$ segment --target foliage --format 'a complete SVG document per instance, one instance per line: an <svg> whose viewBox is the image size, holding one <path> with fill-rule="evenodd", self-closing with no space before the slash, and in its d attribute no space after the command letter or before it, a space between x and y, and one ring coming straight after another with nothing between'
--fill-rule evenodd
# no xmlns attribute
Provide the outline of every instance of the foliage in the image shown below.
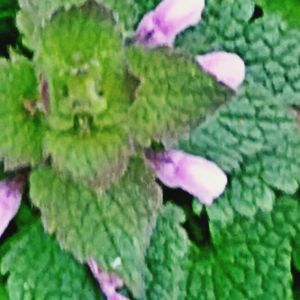
<svg viewBox="0 0 300 300"><path fill-rule="evenodd" d="M300 293L295 274L300 271L300 209L299 205L300 161L299 101L300 97L300 35L298 29L298 9L290 9L295 1L257 1L264 13L258 17L254 0L207 0L201 24L184 31L176 41L175 49L141 49L128 41L142 16L160 1L126 0L62 0L19 0L17 23L25 45L33 51L33 59L27 58L11 50L10 57L0 59L0 155L6 175L23 170L29 173L29 193L25 193L23 206L13 226L0 242L0 299L103 299L84 265L89 258L94 258L100 267L121 277L132 299L189 299L222 300L265 299L288 300ZM211 207L204 208L175 197L164 196L144 158L144 149L153 145L176 146L189 153L204 156L218 163L229 175L228 189ZM202 71L194 60L194 56L217 50L235 52L243 58L247 68L246 79L240 90L234 94ZM6 37L17 10L16 2L0 1L0 34ZM28 208L29 200L35 207Z"/></svg>
<svg viewBox="0 0 300 300"><path fill-rule="evenodd" d="M300 28L299 27L300 23L299 19L300 13L299 1L297 0L287 0L283 2L284 1L275 0L269 1L271 0L256 0L257 4L261 6L263 9L264 13L271 14L278 14L282 16L291 26Z"/></svg>
<svg viewBox="0 0 300 300"><path fill-rule="evenodd" d="M52 238L44 233L42 226L32 215L28 215L26 219L27 225L23 227L16 235L3 246L2 252L4 252L0 262L1 272L8 275L7 288L9 299L23 300L24 299L58 299L62 298L69 299L83 299L100 300L102 298L96 287L93 283L90 275L88 275L87 268L81 265L77 262L68 254L62 251L56 241ZM23 216L27 207L23 207L19 217L21 223ZM2 297L0 288L0 300L6 293L4 289Z"/></svg>

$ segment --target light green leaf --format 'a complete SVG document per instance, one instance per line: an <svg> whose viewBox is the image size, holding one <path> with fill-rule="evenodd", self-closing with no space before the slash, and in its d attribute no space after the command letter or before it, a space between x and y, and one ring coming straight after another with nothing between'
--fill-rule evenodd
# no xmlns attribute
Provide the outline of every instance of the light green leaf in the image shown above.
<svg viewBox="0 0 300 300"><path fill-rule="evenodd" d="M24 34L24 43L29 47L33 49L37 46L39 35L44 26L59 9L64 8L68 9L72 6L80 7L88 1L84 0L54 0L50 1L44 0L35 0L29 1L23 0L19 0L19 2L21 9L17 18L18 29ZM97 0L88 2L92 2L97 3L110 10L113 15L115 20L127 31L133 31L138 15L140 15L138 7L135 0L127 0L123 1L113 0Z"/></svg>
<svg viewBox="0 0 300 300"><path fill-rule="evenodd" d="M73 7L67 11L62 9L58 11L40 34L39 47L35 55L38 70L45 79L49 87L48 119L52 128L66 130L74 127L75 118L79 116L87 116L92 124L85 124L86 126L100 128L107 127L117 123L117 119L112 120L111 112L115 110L119 113L127 109L131 101L126 85L125 62L122 47L122 39L120 33L102 7L92 2L88 2L80 8Z"/></svg>
<svg viewBox="0 0 300 300"><path fill-rule="evenodd" d="M154 180L153 175L146 170L142 161L137 159L131 162L127 171L123 178L106 192L97 196L95 193L73 182L64 180L48 168L41 168L32 173L30 184L30 192L33 203L41 209L43 221L46 228L50 233L55 233L57 238L63 247L74 254L81 262L93 257L106 270L111 270L121 276L125 283L135 296L141 296L143 292L143 276L145 265L144 258L147 247L149 243L152 231L161 202L161 194ZM115 266L116 261L122 262Z"/></svg>
<svg viewBox="0 0 300 300"><path fill-rule="evenodd" d="M49 154L52 159L53 167L64 174L70 175L75 179L82 183L84 182L88 185L99 191L104 190L123 175L127 167L129 156L131 152L129 145L128 137L120 130L114 130L113 129L91 134L87 136L76 136L72 131L66 132L58 132L52 131L47 134L45 141L45 153Z"/></svg>
<svg viewBox="0 0 300 300"><path fill-rule="evenodd" d="M42 140L45 129L44 124L41 118L41 113L37 110L36 105L39 99L38 90L38 86L33 67L30 61L22 57L12 54L12 61L0 60L0 124L0 156L4 161L6 170L21 166L36 165L42 158Z"/></svg>
<svg viewBox="0 0 300 300"><path fill-rule="evenodd" d="M36 61L38 68L49 88L49 98L47 119L52 130L47 134L44 145L44 152L51 157L54 168L74 179L86 182L91 186L104 190L112 182L121 177L126 169L128 158L132 151L128 135L123 129L127 121L127 112L133 97L133 92L130 83L131 77L126 75L125 62L121 48L121 35L106 15L106 12L98 5L90 2L79 9L73 8L67 11L60 10L40 34L39 50L36 55Z"/></svg>
<svg viewBox="0 0 300 300"><path fill-rule="evenodd" d="M130 114L132 117L131 131L143 145L149 145L151 138L157 140L161 140L165 138L173 138L186 131L207 117L207 115L213 112L223 104L230 98L231 92L217 83L214 79L204 73L192 58L166 49L161 49L149 51L144 51L138 48L128 50L130 69L136 77L140 79L141 83L136 93L136 99L130 109Z"/></svg>

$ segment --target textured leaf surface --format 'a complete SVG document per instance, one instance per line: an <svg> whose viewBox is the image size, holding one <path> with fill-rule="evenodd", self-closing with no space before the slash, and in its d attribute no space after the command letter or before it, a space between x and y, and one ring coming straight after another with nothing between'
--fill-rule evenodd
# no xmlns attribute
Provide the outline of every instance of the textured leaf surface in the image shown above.
<svg viewBox="0 0 300 300"><path fill-rule="evenodd" d="M287 194L295 194L299 187L299 180L300 176L298 159L299 147L299 129L293 124L286 133L280 128L273 138L270 134L273 141L268 141L268 147L264 147L260 152L245 161L241 169L232 173L233 176L223 197L212 206L208 208L209 215L212 221L221 224L231 223L235 215L239 214L243 216L252 217L259 211L271 211L275 200L275 191L281 191ZM296 163L291 164L291 160ZM280 137L283 132L284 134Z"/></svg>
<svg viewBox="0 0 300 300"><path fill-rule="evenodd" d="M85 261L92 256L104 269L114 271L121 277L136 296L141 295L143 288L144 258L159 207L161 203L161 194L152 177L140 160L133 160L127 172L121 180L104 194L97 195L89 190L69 181L65 181L49 169L43 168L34 172L31 177L31 199L41 210L44 223L48 231L55 233L62 246L73 253L81 261ZM121 265L114 266L115 260L121 260Z"/></svg>
<svg viewBox="0 0 300 300"><path fill-rule="evenodd" d="M265 16L254 21L250 21L254 11L254 2L250 0L208 0L201 24L192 29L185 32L177 41L177 45L181 47L195 55L215 50L224 50L237 53L244 59L247 67L246 81L251 81L264 86L275 94L281 94L287 91L300 92L300 86L299 84L300 74L298 66L297 68L300 49L299 43L300 35L297 30L291 30L279 17L273 16Z"/></svg>
<svg viewBox="0 0 300 300"><path fill-rule="evenodd" d="M127 87L130 77L126 78L125 65L121 49L121 35L98 5L88 3L80 9L73 8L68 11L60 11L52 19L50 24L43 30L39 47L36 57L38 68L49 88L49 98L47 119L52 129L47 135L44 145L45 153L51 157L55 168L78 180L85 181L92 185L103 189L124 173L130 152L129 139L122 128L126 119L127 111L131 101L131 88Z"/></svg>
<svg viewBox="0 0 300 300"><path fill-rule="evenodd" d="M78 263L68 254L62 251L56 241L44 232L41 225L35 223L28 226L21 232L16 235L9 243L9 247L1 261L1 272L8 275L8 279L7 286L10 299L18 300L31 299L47 300L54 299L88 299L90 300L103 299L96 285L92 284L92 278L86 267L82 266Z"/></svg>
<svg viewBox="0 0 300 300"><path fill-rule="evenodd" d="M172 51L162 49L150 51L144 51L138 48L135 48L128 51L131 70L133 74L140 78L141 84L137 91L136 99L130 109L130 114L134 123L130 124L131 130L143 144L149 144L149 137L159 140L166 137L173 137L187 130L196 123L197 124L229 99L231 92L224 87L220 86L214 79L202 72L197 64L189 57L179 54L172 53Z"/></svg>
<svg viewBox="0 0 300 300"><path fill-rule="evenodd" d="M54 13L60 8L64 7L68 8L73 5L79 6L85 3L85 0L56 0L52 1L42 0L35 0L29 1L23 0L19 0L21 10L18 16L18 26L20 30L25 36L24 43L31 48L35 47L37 42L39 33L43 27L51 18ZM138 20L138 17L145 13L148 7L145 7L145 4L138 0L127 0L123 1L113 0L97 0L95 1L113 12L114 17L126 31L133 31L134 27ZM153 5L151 1L147 1L148 5Z"/></svg>
<svg viewBox="0 0 300 300"><path fill-rule="evenodd" d="M287 0L283 1L277 0L256 0L256 3L260 5L263 9L263 12L269 14L278 14L282 16L289 24L298 28L300 27L300 10L299 1L297 0Z"/></svg>
<svg viewBox="0 0 300 300"><path fill-rule="evenodd" d="M277 201L273 211L269 213L259 213L252 219L238 217L232 225L222 229L212 226L211 230L213 241L213 246L197 248L193 246L190 253L189 278L187 286L187 299L191 300L229 299L293 299L291 287L292 279L290 267L291 261L292 242L299 227L299 206L294 199L283 198Z"/></svg>
<svg viewBox="0 0 300 300"><path fill-rule="evenodd" d="M0 151L0 156L4 160L6 168L35 164L41 160L42 156L42 149L41 144L44 131L44 126L41 117L38 113L33 114L25 107L29 103L35 104L38 99L38 92L37 83L32 63L26 59L18 56L13 55L11 63L5 60L0 61Z"/></svg>
<svg viewBox="0 0 300 300"><path fill-rule="evenodd" d="M186 234L180 225L184 220L181 211L168 205L161 214L147 250L160 202L158 192L151 175L137 162L131 163L125 176L105 193L99 195L55 173L60 172L81 180L86 179L94 185L101 180L114 180L113 175L125 169L130 150L127 136L117 127L126 125L131 139L134 135L145 146L149 146L151 139L167 141L197 124L229 98L230 93L201 71L192 58L163 49L145 52L140 49L129 50L129 68L140 80L138 89L133 93L126 88L124 52L119 51L122 35L108 23L102 23L94 14L84 15L84 10L68 10L69 18L59 18L60 13L53 14L59 8L82 4L80 0L58 1L20 1L23 9L19 17L19 26L25 34L27 44L39 51L35 58L39 72L43 73L48 84L51 98L48 120L55 131L48 133L45 143L45 153L51 155L55 170L40 168L31 176L31 193L34 203L41 209L45 227L56 235L63 247L70 251L81 261L94 256L101 266L120 275L137 299L200 299L206 300L225 299L292 299L291 255L295 266L299 271L299 220L300 210L297 201L287 198L276 198L277 193L294 194L298 191L300 176L300 140L298 107L300 103L299 33L288 28L279 17L268 15L253 21L254 0L207 0L202 23L184 33L176 44L194 56L215 50L225 50L238 53L248 65L246 82L233 101L225 106L211 119L199 127L179 144L182 149L214 160L232 176L225 195L208 210L211 239L207 245L189 246ZM141 11L150 9L158 2L134 0L129 1L103 0L104 7L115 8L113 15L129 30L142 15ZM84 115L78 115L76 109L68 116L79 95L86 99L95 99L99 96L107 96L107 91L111 92L105 117L100 108L92 102L88 104ZM101 57L102 47L94 47L99 41L113 60L103 58L98 67L95 58ZM88 76L70 79L70 74L86 73L87 64ZM101 133L90 133L91 128L101 128ZM42 43L36 42L43 26ZM101 73L99 82L90 82ZM104 25L107 34L101 37ZM76 51L84 54L79 60ZM189 251L188 266L184 266ZM52 25L46 26L52 16ZM143 283L146 279L145 296ZM145 267L145 253L148 271Z"/></svg>
<svg viewBox="0 0 300 300"><path fill-rule="evenodd" d="M210 120L193 131L187 139L181 141L180 145L185 150L200 155L207 155L229 172L238 171L246 160L260 153L273 151L274 147L285 144L285 146L292 150L293 146L297 147L299 142L295 137L295 133L300 133L296 120L296 115L290 108L283 104L283 97L275 97L266 89L259 85L249 84L240 91L232 102L222 109ZM275 158L285 159L286 152L282 155L280 150Z"/></svg>
<svg viewBox="0 0 300 300"><path fill-rule="evenodd" d="M245 60L247 67L246 83L233 101L221 110L212 120L200 126L187 137L181 141L180 147L186 151L206 156L214 160L228 172L234 176L230 190L220 202L211 209L213 219L218 216L222 222L237 212L245 216L251 216L258 210L270 210L274 199L270 187L292 195L299 188L300 168L299 160L300 134L296 111L292 110L290 105L299 105L299 94L297 86L298 76L299 45L300 37L296 31L287 29L283 22L276 17L266 16L251 22L251 18L254 10L254 3L250 1L210 0L207 4L202 23L194 29L189 30L178 39L178 45L195 55L215 50L224 50L237 53ZM257 200L257 194L265 195L264 201ZM240 194L248 195L242 200L238 199Z"/></svg>
<svg viewBox="0 0 300 300"><path fill-rule="evenodd" d="M41 33L41 40L36 57L39 69L49 86L49 108L48 119L50 126L61 132L48 133L44 151L51 156L55 167L74 178L87 181L102 188L106 186L124 171L130 151L129 140L119 127L125 127L130 138L148 146L152 138L159 140L177 135L199 121L226 101L232 93L219 85L210 77L202 72L192 58L169 51L160 51L146 52L141 49L128 50L132 74L140 79L141 84L135 94L129 83L130 77L125 65L124 54L121 49L121 38L119 32L107 18L101 8L96 4L88 3L80 9L73 8L68 11L59 11ZM99 97L99 89L103 95ZM162 71L157 73L159 67Z"/></svg>
<svg viewBox="0 0 300 300"><path fill-rule="evenodd" d="M269 212L259 212L251 218L236 215L233 222L223 227L216 223L210 223L210 229L211 241L205 244L198 245L187 243L179 224L183 221L180 211L171 206L167 207L158 219L157 227L152 238L150 247L147 256L148 265L152 276L148 277L147 290L148 299L170 299L167 295L172 295L174 299L202 300L227 299L287 299L292 299L292 281L291 266L292 246L297 239L299 232L300 207L297 199L284 197L277 200L273 210Z"/></svg>
<svg viewBox="0 0 300 300"><path fill-rule="evenodd" d="M239 215L251 218L255 216L258 211L269 212L273 209L275 198L275 193L263 180L259 173L261 165L252 163L245 171L240 173L233 177L224 195L212 206L208 208L208 211L211 223L215 223L221 226L232 223L235 217Z"/></svg>
<svg viewBox="0 0 300 300"><path fill-rule="evenodd" d="M54 168L64 173L69 173L75 179L88 184L96 189L103 190L109 186L113 182L121 177L124 173L127 167L128 161L128 156L130 153L129 146L129 142L124 132L115 130L109 130L89 135L88 137L74 136L72 132L57 132L53 131L48 133L44 145L47 153L52 157L52 161Z"/></svg>
<svg viewBox="0 0 300 300"><path fill-rule="evenodd" d="M149 271L146 283L147 283L146 298L144 299L150 300L154 299L167 300L171 299L176 300L185 299L185 286L186 275L184 272L189 246L189 241L186 233L181 226L185 219L183 212L178 208L169 204L168 204L160 214L157 221L156 227L151 239L151 243L148 249L146 259Z"/></svg>
<svg viewBox="0 0 300 300"><path fill-rule="evenodd" d="M105 121L113 110L126 110L130 103L129 95L126 93L125 66L121 42L122 42L120 33L100 5L88 2L79 9L73 7L67 11L63 9L56 13L41 33L38 50L35 54L39 72L41 72L49 87L48 117L51 127L58 129L69 129L74 127L74 118L86 114L92 124L84 124L88 126L100 127L110 126L115 120Z"/></svg>

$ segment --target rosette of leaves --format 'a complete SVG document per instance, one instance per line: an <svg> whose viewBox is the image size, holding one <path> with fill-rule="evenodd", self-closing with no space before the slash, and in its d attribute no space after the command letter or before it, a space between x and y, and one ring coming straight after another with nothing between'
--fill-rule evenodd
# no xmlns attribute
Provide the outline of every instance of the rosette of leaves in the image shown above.
<svg viewBox="0 0 300 300"><path fill-rule="evenodd" d="M176 138L200 122L230 98L231 92L200 70L192 57L184 53L168 49L161 49L148 51L134 46L126 47L122 31L107 8L93 1L57 5L48 18L37 14L35 22L18 22L28 41L31 32L35 38L32 47L34 54L33 60L11 53L10 60L1 60L0 71L0 154L6 170L17 170L26 168L30 169L30 194L32 202L40 209L44 225L48 232L55 234L61 246L71 252L81 263L92 257L106 270L112 270L121 277L134 296L140 297L144 292L145 255L162 201L162 196L153 175L144 162L143 149L150 146L152 141L159 142ZM33 7L42 9L47 1L37 1ZM30 15L24 8L23 13L30 21Z"/></svg>

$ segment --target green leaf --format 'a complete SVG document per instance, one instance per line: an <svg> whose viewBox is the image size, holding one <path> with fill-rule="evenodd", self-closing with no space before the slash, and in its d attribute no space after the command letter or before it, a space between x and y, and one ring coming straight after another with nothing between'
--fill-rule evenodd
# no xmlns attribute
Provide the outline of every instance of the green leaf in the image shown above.
<svg viewBox="0 0 300 300"><path fill-rule="evenodd" d="M181 140L179 144L181 149L194 154L206 156L219 164L223 169L232 174L233 178L224 197L208 210L211 220L220 224L231 223L235 215L252 217L259 211L271 211L275 198L273 189L282 191L288 194L294 194L299 187L300 177L299 159L300 139L299 125L297 121L297 114L291 109L290 105L299 105L299 94L294 83L297 79L297 70L294 63L298 58L298 52L291 46L299 37L293 32L286 30L279 21L270 17L264 17L252 23L249 22L254 8L252 1L210 0L204 13L202 25L188 31L179 38L178 45L195 54L216 50L232 51L240 54L247 64L247 73L246 82L233 101L224 107L210 120L204 124L200 124L187 138Z"/></svg>
<svg viewBox="0 0 300 300"><path fill-rule="evenodd" d="M297 237L295 239L293 246L293 264L298 271L300 271L300 243L299 236L300 238L300 234L298 231Z"/></svg>
<svg viewBox="0 0 300 300"><path fill-rule="evenodd" d="M130 109L130 114L132 122L130 130L142 144L149 145L151 138L158 140L165 138L173 138L186 131L191 127L206 118L208 114L213 112L220 106L228 100L231 92L217 83L214 79L204 73L192 58L179 53L175 53L171 50L162 49L147 51L137 48L128 50L131 71L141 82L136 93L136 99Z"/></svg>
<svg viewBox="0 0 300 300"><path fill-rule="evenodd" d="M282 198L277 201L273 211L269 213L259 212L255 217L250 219L242 217L237 218L233 224L225 228L211 227L213 243L210 247L192 247L189 256L187 292L187 299L191 300L231 299L292 299L292 279L290 262L292 249L291 244L299 227L299 206L294 199Z"/></svg>
<svg viewBox="0 0 300 300"><path fill-rule="evenodd" d="M259 175L260 168L258 164L253 163L243 172L237 174L232 179L225 193L215 204L208 208L208 211L211 223L215 223L221 226L232 223L235 217L241 215L250 218L255 216L258 211L266 212L270 212L273 208L275 197L274 191L265 183Z"/></svg>
<svg viewBox="0 0 300 300"><path fill-rule="evenodd" d="M44 152L52 158L53 167L77 180L86 181L89 185L104 189L113 181L122 176L127 166L128 157L132 152L127 132L123 129L126 122L128 109L132 100L132 89L129 84L131 79L126 73L124 56L121 49L121 35L106 15L106 12L98 5L90 2L79 9L73 8L67 11L61 10L53 17L51 21L41 33L39 45L39 50L36 54L36 60L39 70L49 89L49 98L47 119L52 130L47 134L44 146Z"/></svg>
<svg viewBox="0 0 300 300"><path fill-rule="evenodd" d="M1 273L8 275L7 287L10 299L18 300L31 299L88 299L90 300L103 299L100 294L100 290L92 282L92 276L88 273L88 269L78 263L68 254L62 251L56 241L45 233L40 224L34 223L32 225L25 227L23 231L19 232L9 243L9 249L1 260Z"/></svg>
<svg viewBox="0 0 300 300"><path fill-rule="evenodd" d="M4 161L6 170L20 166L34 165L42 160L42 140L45 129L44 124L41 119L41 114L36 110L35 106L39 98L38 91L38 86L33 67L31 62L25 58L12 54L12 61L1 60L0 63L0 119L0 156Z"/></svg>
<svg viewBox="0 0 300 300"><path fill-rule="evenodd" d="M290 159L298 160L298 156L299 140L295 138L295 133L299 133L299 127L296 121L296 114L287 106L283 103L283 97L276 97L265 88L256 84L246 84L238 93L231 103L225 106L207 122L198 126L188 137L180 140L180 146L183 150L198 155L203 155L207 156L218 163L222 168L231 173L238 172L246 161L264 151L266 162L268 154L273 157L274 149L277 148L276 158L271 158L273 163L272 172L275 168L279 170L276 166L280 161L290 161ZM280 180L284 180L284 176L277 176L276 181ZM293 154L292 156L287 157L287 152ZM272 185L273 180L269 180Z"/></svg>
<svg viewBox="0 0 300 300"><path fill-rule="evenodd" d="M283 1L277 0L256 0L256 3L262 7L264 13L267 14L277 14L281 16L289 25L299 28L300 24L300 10L299 1L297 0L287 0Z"/></svg>
<svg viewBox="0 0 300 300"><path fill-rule="evenodd" d="M295 121L291 123L286 122L282 118L278 123L280 126L277 133L274 132L274 136L265 134L267 138L266 143L263 148L259 152L245 160L242 168L238 171L231 172L233 176L223 197L212 206L208 208L209 215L212 221L221 224L231 223L233 219L237 214L243 216L252 217L259 211L267 212L272 210L275 198L275 191L280 191L291 195L296 193L299 187L300 178L299 161L299 149L300 142L298 134L299 130ZM282 117L286 114L282 110ZM270 118L273 123L274 118Z"/></svg>
<svg viewBox="0 0 300 300"><path fill-rule="evenodd" d="M97 196L95 193L75 183L63 179L48 168L41 168L33 172L30 182L30 192L33 203L41 209L43 221L46 228L50 233L55 233L57 238L63 247L72 252L81 262L93 257L107 271L111 270L121 276L135 296L141 296L143 292L143 275L145 267L144 256L149 243L152 231L161 202L161 194L154 180L153 176L145 167L141 160L137 159L131 162L126 173L119 183L112 186L108 191ZM115 262L121 259L121 264L116 266Z"/></svg>
<svg viewBox="0 0 300 300"><path fill-rule="evenodd" d="M9 300L9 298L6 290L6 286L1 282L0 283L0 300Z"/></svg>
<svg viewBox="0 0 300 300"><path fill-rule="evenodd" d="M186 235L179 225L183 220L181 211L168 205L158 219L157 226L152 238L147 257L149 268L152 272L147 281L147 299L185 299L189 300L238 299L273 299L277 300L292 299L292 281L291 266L292 244L297 238L299 231L300 208L297 199L284 197L277 200L273 210L269 212L260 211L251 218L236 215L233 223L224 226L214 223L210 223L211 242L201 245L189 244Z"/></svg>
<svg viewBox="0 0 300 300"><path fill-rule="evenodd" d="M39 37L39 34L43 27L60 8L69 8L72 6L81 6L88 1L84 0L55 0L51 1L43 0L33 0L31 1L19 0L19 2L21 9L17 18L18 29L24 34L24 43L29 47L33 49L36 48ZM137 21L137 17L141 14L135 0L127 0L123 1L113 0L96 0L91 2L97 3L110 10L113 15L115 20L127 31L132 31Z"/></svg>
<svg viewBox="0 0 300 300"><path fill-rule="evenodd" d="M123 112L127 108L132 100L126 88L125 62L122 47L122 38L120 32L107 15L106 11L100 6L92 2L88 2L80 8L73 7L67 11L63 9L56 13L41 33L37 51L35 55L38 70L43 76L49 87L48 120L52 128L66 130L74 127L75 117L87 115L91 123L89 127L108 127L118 122L116 116L111 116L111 111Z"/></svg>
<svg viewBox="0 0 300 300"><path fill-rule="evenodd" d="M250 21L254 11L254 2L251 0L209 0L206 6L201 24L183 33L177 40L177 46L186 50L195 55L217 50L223 50L239 54L245 61L247 68L246 81L252 81L265 87L274 94L281 94L287 91L300 92L300 69L296 67L298 63L298 55L300 48L300 36L298 30L293 30L287 27L280 17L274 16L265 16L258 19L253 22Z"/></svg>
<svg viewBox="0 0 300 300"><path fill-rule="evenodd" d="M7 49L8 45L13 44L15 43L17 34L14 23L15 23L15 17L17 12L18 6L17 0L0 0L0 55L7 55Z"/></svg>
<svg viewBox="0 0 300 300"><path fill-rule="evenodd" d="M77 136L71 132L60 132L52 131L47 134L44 145L45 149L45 153L50 155L52 159L52 163L53 167L62 173L66 173L82 183L85 182L96 190L104 190L123 175L127 168L130 152L128 138L125 133L120 130L107 130L105 131L91 134L87 136Z"/></svg>
<svg viewBox="0 0 300 300"><path fill-rule="evenodd" d="M152 10L162 1L160 0L150 0L146 1L142 0L135 0L136 6L138 7L139 19L140 21L144 15L145 14L151 10Z"/></svg>
<svg viewBox="0 0 300 300"><path fill-rule="evenodd" d="M160 214L157 221L156 227L151 239L151 243L148 249L146 259L149 271L150 272L146 278L147 289L145 299L149 300L153 299L168 300L180 300L185 299L185 288L184 288L186 277L184 272L189 246L189 240L186 233L180 225L186 220L183 211L172 205L168 204Z"/></svg>

